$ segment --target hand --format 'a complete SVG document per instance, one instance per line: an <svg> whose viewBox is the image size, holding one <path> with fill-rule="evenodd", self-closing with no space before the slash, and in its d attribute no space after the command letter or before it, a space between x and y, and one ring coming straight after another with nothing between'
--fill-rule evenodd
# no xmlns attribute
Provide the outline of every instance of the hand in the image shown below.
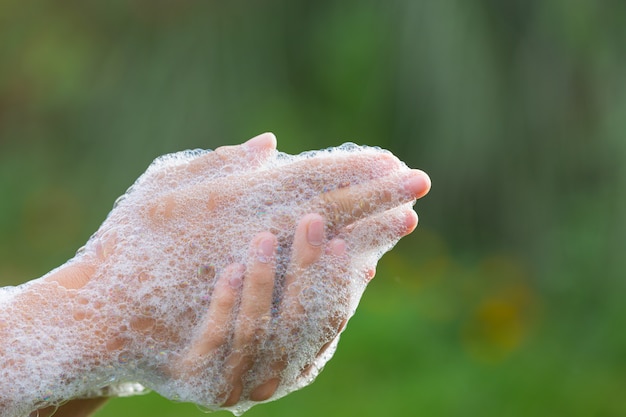
<svg viewBox="0 0 626 417"><path fill-rule="evenodd" d="M227 147L188 159L165 158L152 165L117 205L97 233L67 269L77 273L46 277L75 292L71 306L89 345L104 347L88 358L98 380L109 378L134 378L169 397L206 404L240 405L240 399L261 400L270 397L280 385L280 396L314 376L327 346L333 341L354 308L379 256L415 226L416 218L409 206L428 191L429 183L424 173L408 170L392 155L374 150L323 154L291 161L278 156L272 135L262 135L241 146ZM194 371L203 373L197 386L183 377L171 382L167 371L182 355ZM311 231L310 222L318 224L322 217L326 225L321 244L313 248L303 245L304 230ZM242 279L241 287L230 285ZM247 244L254 237L252 251Z"/></svg>
<svg viewBox="0 0 626 417"><path fill-rule="evenodd" d="M176 379L202 379L206 357L215 358L214 353L225 347L227 352L222 368L228 375L228 387L217 398L223 407L236 407L240 412L251 406L250 401L265 401L272 397L281 383L286 386L282 395L310 381L328 358L328 350L344 327L349 317L350 282L343 267L349 259L346 250L347 243L343 238L324 239L324 221L320 215L310 214L303 217L297 227L287 273L281 286L284 291L280 300L273 300L273 290L277 284L275 252L271 263L255 262L247 269L241 264L231 264L217 280L212 302L191 344L171 368ZM321 260L332 267L324 268L328 282L323 283L342 295L337 306L323 305L323 314L312 327L301 299L305 291L320 287L313 282L307 282L307 273L322 267ZM413 210L403 209L398 212L390 212L377 219L368 219L369 224L359 226L378 227L382 233L393 227L399 238L411 232L416 227L417 219ZM286 368L300 362L297 373L285 384L283 380L291 378L285 372ZM259 242L272 236L264 232L255 237L251 250L256 251ZM373 276L373 268L364 272L363 283L368 282ZM260 326L250 327L251 323L264 323ZM284 333L291 337L285 340ZM302 351L308 352L303 358Z"/></svg>

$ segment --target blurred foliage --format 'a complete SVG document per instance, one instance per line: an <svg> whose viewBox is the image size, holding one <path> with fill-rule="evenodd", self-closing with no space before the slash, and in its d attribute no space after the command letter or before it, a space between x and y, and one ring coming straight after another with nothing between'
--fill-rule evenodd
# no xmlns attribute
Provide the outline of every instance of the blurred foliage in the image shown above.
<svg viewBox="0 0 626 417"><path fill-rule="evenodd" d="M463 0L259 1L76 1L28 2L0 0L0 283L13 285L31 279L62 263L95 231L115 200L158 154L190 148L208 148L237 143L266 130L277 133L280 149L290 154L349 141L388 148L411 166L429 172L434 190L417 205L422 225L381 261L378 271L334 358L315 384L278 402L253 408L248 416L325 415L530 416L616 416L626 414L626 338L621 330L626 322L625 285L626 195L626 137L626 3L606 0ZM97 417L128 415L157 417L202 415L194 406L172 403L155 395L111 401Z"/></svg>

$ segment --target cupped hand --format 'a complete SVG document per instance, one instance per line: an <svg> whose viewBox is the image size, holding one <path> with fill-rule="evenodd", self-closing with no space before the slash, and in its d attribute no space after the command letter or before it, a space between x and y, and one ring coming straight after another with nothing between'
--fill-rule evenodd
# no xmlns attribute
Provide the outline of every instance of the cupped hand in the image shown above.
<svg viewBox="0 0 626 417"><path fill-rule="evenodd" d="M415 227L417 220L410 204L428 192L430 181L422 171L410 170L388 152L361 148L291 157L276 152L274 135L264 134L240 146L219 148L213 152L172 155L156 161L124 196L72 264L87 272L59 284L73 291L74 315L101 351L93 353L92 365L103 380L137 380L169 397L207 405L238 406L246 401L260 401L281 395L310 381L328 358L337 337L354 308L382 253Z"/></svg>

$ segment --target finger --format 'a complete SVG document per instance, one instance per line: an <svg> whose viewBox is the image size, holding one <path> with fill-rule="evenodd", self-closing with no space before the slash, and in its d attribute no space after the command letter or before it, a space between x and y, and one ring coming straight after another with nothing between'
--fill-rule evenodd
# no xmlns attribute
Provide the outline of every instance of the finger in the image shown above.
<svg viewBox="0 0 626 417"><path fill-rule="evenodd" d="M296 229L292 249L291 262L285 278L283 301L281 305L281 322L290 324L298 323L304 311L298 300L303 283L297 280L299 274L312 264L318 261L323 251L324 233L324 219L319 214L307 214L300 221ZM286 358L272 363L270 367L270 374L251 392L250 399L254 401L265 401L273 395L280 383L280 375L287 365Z"/></svg>
<svg viewBox="0 0 626 417"><path fill-rule="evenodd" d="M253 170L261 165L275 154L276 146L276 137L271 133L264 133L239 145L218 147L215 151L206 151L202 150L188 151L165 155L156 159L138 181L144 183L155 182L159 183L158 192L167 192L194 183L227 176L233 173L240 173Z"/></svg>
<svg viewBox="0 0 626 417"><path fill-rule="evenodd" d="M347 252L347 242L341 238L334 238L329 243L326 252L328 259L327 263L332 265L329 269L328 279L331 286L336 289L336 293L345 295L341 297L336 301L341 305L347 305L348 301L346 297L346 287L351 282L345 278L348 270L349 262L349 256ZM329 315L327 319L328 323L327 328L335 330L336 335L342 330L347 320L345 316Z"/></svg>
<svg viewBox="0 0 626 417"><path fill-rule="evenodd" d="M299 223L294 237L292 259L285 280L285 290L281 304L281 322L290 327L292 333L296 333L300 327L304 314L304 309L299 300L304 283L300 279L304 270L319 260L323 251L336 260L345 256L345 242L341 239L333 239L325 248L321 245L324 240L324 220L319 214L307 214ZM254 401L265 401L272 396L280 384L280 377L288 364L288 357L284 356L270 365L270 375L255 388L250 395L250 399ZM331 322L330 326L337 326ZM333 280L332 275L328 278ZM341 264L337 262L332 264Z"/></svg>
<svg viewBox="0 0 626 417"><path fill-rule="evenodd" d="M325 257L323 261L326 267L326 275L327 282L323 285L332 287L337 298L334 302L336 308L329 309L325 318L317 324L321 328L325 329L323 338L318 341L321 345L316 356L318 358L327 351L328 347L332 345L334 341L344 328L347 322L348 315L345 313L349 302L349 288L351 280L345 278L348 276L349 260L346 241L340 238L335 238L330 241L325 249ZM309 363L303 367L300 373L301 377L309 374L314 368L313 363Z"/></svg>
<svg viewBox="0 0 626 417"><path fill-rule="evenodd" d="M303 312L302 306L298 300L298 297L302 290L304 282L296 280L304 270L319 259L323 250L322 244L324 240L324 219L319 214L309 214L304 216L299 223L294 236L292 258L285 278L283 299L281 311L283 320L288 323L293 323Z"/></svg>
<svg viewBox="0 0 626 417"><path fill-rule="evenodd" d="M297 280L298 276L308 267L319 259L323 251L324 233L324 218L318 214L311 213L304 216L300 221L296 229L294 236L292 256L288 271L285 277L284 286L283 305L281 316L285 322L291 323L303 312L302 307L297 300L300 293L303 282Z"/></svg>
<svg viewBox="0 0 626 417"><path fill-rule="evenodd" d="M335 151L326 153L319 151L311 158L305 158L288 165L287 168L299 173L304 172L311 172L320 173L326 179L348 178L352 177L364 180L368 180L379 177L382 177L406 168L404 164L396 157L389 152L373 149L362 149L356 152L344 152L338 151L335 147Z"/></svg>
<svg viewBox="0 0 626 417"><path fill-rule="evenodd" d="M349 245L351 253L362 253L373 250L380 250L381 246L393 244L400 238L409 234L416 228L418 220L417 215L410 207L400 207L359 221L345 230L341 233L348 242L338 238L333 239L328 246L336 258L345 259L344 265L349 265L345 248ZM328 320L328 327L336 331L335 335L322 346L315 357L319 358L324 355L333 344L335 340L344 329L348 320L348 314L343 315L329 315ZM342 278L346 270L338 270L331 277L334 286L338 293L346 294L343 287L349 282ZM371 265L363 271L364 278L368 283L375 274L375 265ZM304 369L301 375L305 375L312 371L313 367L309 366ZM347 304L349 300L345 298L339 302ZM381 236L386 237L381 241Z"/></svg>
<svg viewBox="0 0 626 417"><path fill-rule="evenodd" d="M365 150L361 152L319 152L306 157L297 156L293 162L287 162L291 159L284 158L274 168L259 175L255 172L248 172L241 180L248 184L248 188L254 188L260 185L270 187L276 196L275 202L286 200L291 201L295 198L306 200L312 199L327 191L366 182L405 170L406 168L397 158L389 153L372 150ZM310 211L316 211L315 207Z"/></svg>
<svg viewBox="0 0 626 417"><path fill-rule="evenodd" d="M261 232L253 241L251 253L251 258L243 284L242 298L234 333L232 351L227 363L227 369L230 373L231 384L231 392L223 406L232 406L238 402L243 391L243 385L242 376L251 368L260 344L264 339L271 316L271 309L274 285L275 259L277 241L275 236L268 232Z"/></svg>
<svg viewBox="0 0 626 417"><path fill-rule="evenodd" d="M340 228L371 215L382 212L412 201L425 195L430 188L430 179L424 172L417 170L412 170L398 176L392 175L379 179L349 187L338 189L322 194L315 204L320 205L332 228Z"/></svg>
<svg viewBox="0 0 626 417"><path fill-rule="evenodd" d="M255 388L252 392L250 396L250 400L255 401L265 401L272 397L278 387L280 383L280 377L274 377L267 380L263 383Z"/></svg>
<svg viewBox="0 0 626 417"><path fill-rule="evenodd" d="M228 336L230 332L230 324L233 319L236 303L241 290L245 267L240 264L231 264L225 268L223 272L216 282L211 298L211 302L203 321L201 333L194 339L189 349L182 360L181 368L185 371L191 371L194 365L202 362L203 357L210 354L228 342Z"/></svg>
<svg viewBox="0 0 626 417"><path fill-rule="evenodd" d="M259 166L267 159L271 157L276 149L276 137L271 133L267 132L257 136L240 145L228 146L223 146L218 148L211 152L208 152L193 160L186 166L186 171L194 175L228 174L233 172L236 169L238 173L250 170Z"/></svg>
<svg viewBox="0 0 626 417"><path fill-rule="evenodd" d="M413 211L411 207L404 206L385 211L385 212L362 219L343 229L340 233L347 241L350 248L350 252L362 254L372 251L390 247L396 243L399 239L413 232L417 225L418 221L417 214Z"/></svg>
<svg viewBox="0 0 626 417"><path fill-rule="evenodd" d="M349 256L356 254L362 254L392 245L400 238L412 232L417 226L417 215L410 207L400 207L359 221L340 232L343 238L335 238L329 242L327 252L332 253L334 272L330 277L335 288L341 289L350 282L345 277L350 266ZM330 317L330 327L337 330L337 334L341 332L347 322L347 316ZM368 283L375 274L375 265L368 265L362 273ZM346 253L349 246L350 254ZM342 294L347 292L339 290ZM347 298L343 302L348 303Z"/></svg>
<svg viewBox="0 0 626 417"><path fill-rule="evenodd" d="M273 171L273 175L279 182L280 190L290 194L296 191L306 189L313 196L334 189L350 186L386 176L404 169L404 165L393 155L379 151L365 150L361 152L344 153L340 152L334 153L327 153L319 152L308 158L299 158L295 161L281 166Z"/></svg>
<svg viewBox="0 0 626 417"><path fill-rule="evenodd" d="M285 278L283 299L281 303L281 314L282 320L286 323L297 323L298 319L304 311L299 299L303 286L307 284L302 279L298 280L304 273L306 269L319 260L324 250L322 244L324 241L324 221L323 217L317 214L309 214L304 216L298 225L294 237L292 258Z"/></svg>
<svg viewBox="0 0 626 417"><path fill-rule="evenodd" d="M311 213L303 216L298 225L294 236L292 258L292 263L295 268L305 268L319 259L322 252L324 240L324 218L318 214Z"/></svg>

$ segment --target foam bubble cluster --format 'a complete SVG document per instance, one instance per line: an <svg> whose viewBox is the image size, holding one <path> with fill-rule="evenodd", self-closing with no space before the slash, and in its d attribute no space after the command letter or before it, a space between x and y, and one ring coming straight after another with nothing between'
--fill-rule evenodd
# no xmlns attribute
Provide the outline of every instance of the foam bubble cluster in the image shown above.
<svg viewBox="0 0 626 417"><path fill-rule="evenodd" d="M2 354L0 374L0 410L3 416L25 416L35 408L59 404L71 398L105 395L133 395L149 388L172 400L190 402L212 409L219 409L229 391L231 340L212 350L184 369L181 360L192 342L207 324L205 315L212 302L215 283L230 264L250 264L250 242L257 233L270 230L278 240L273 308L267 317L269 330L255 355L256 361L244 377L242 400L228 409L239 415L256 403L247 399L252 389L274 375L281 381L270 401L311 383L332 355L338 340L338 323L347 320L354 312L367 283L367 272L399 239L398 226L379 227L372 222L355 227L350 210L327 209L319 196L326 192L360 184L390 174L399 176L409 169L382 149L346 144L340 147L293 156L277 152L266 160L245 162L254 168L223 158L210 159L211 151L186 151L158 158L117 203L102 226L67 266L90 262L96 266L88 283L72 290L44 278L0 292L0 336L11 341ZM327 238L339 236L349 244L346 257L335 257L325 252L319 261L303 270L290 271L291 247L297 222L305 214L318 210L328 219ZM302 290L295 300L285 300L285 274L296 274ZM281 315L288 302L299 302L300 316L286 324ZM394 159L399 167L389 172L374 162L380 158ZM232 335L234 323L228 323L226 329L214 329ZM279 362L285 364L277 376L272 364ZM22 324L5 326L18 315ZM410 207L412 202L397 205Z"/></svg>

